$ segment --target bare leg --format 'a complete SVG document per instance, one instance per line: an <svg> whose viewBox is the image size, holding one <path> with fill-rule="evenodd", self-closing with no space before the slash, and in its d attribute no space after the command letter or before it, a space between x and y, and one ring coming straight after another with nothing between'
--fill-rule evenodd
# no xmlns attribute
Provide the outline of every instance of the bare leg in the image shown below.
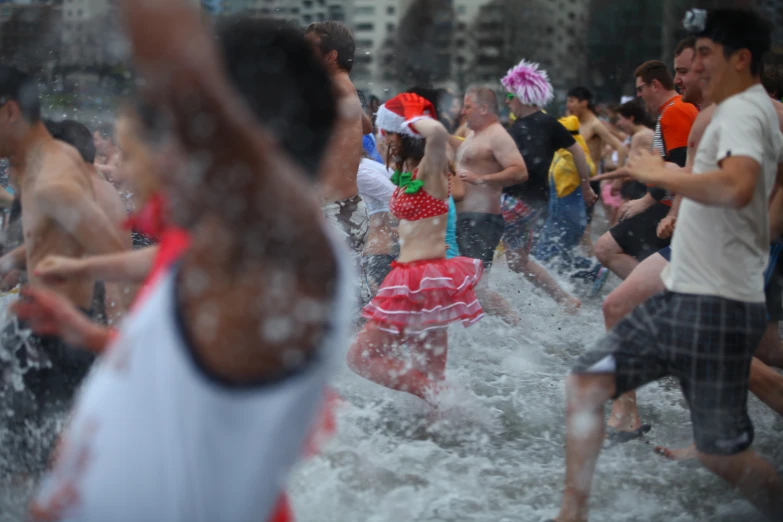
<svg viewBox="0 0 783 522"><path fill-rule="evenodd" d="M413 336L409 335L396 335L380 330L377 323L369 321L362 329L347 354L347 364L357 374L375 383L397 391L401 391L413 394L425 400L429 399L430 391L443 381L447 351L445 330L434 330L425 334ZM414 359L410 362L403 360L397 353L402 345L407 345ZM434 354L432 361L427 358Z"/></svg>
<svg viewBox="0 0 783 522"><path fill-rule="evenodd" d="M783 376L768 366L758 359L754 358L751 365L749 385L749 390L773 410L783 416ZM656 447L654 452L671 460L691 460L697 458L698 454L694 444L682 449L670 450L664 447Z"/></svg>
<svg viewBox="0 0 783 522"><path fill-rule="evenodd" d="M636 259L624 253L620 247L608 231L595 243L595 255L602 264L623 280L627 278L629 275L639 263Z"/></svg>
<svg viewBox="0 0 783 522"><path fill-rule="evenodd" d="M580 242L584 253L586 257L590 258L594 256L594 246L592 241L591 222L586 225L585 231Z"/></svg>
<svg viewBox="0 0 783 522"><path fill-rule="evenodd" d="M537 287L542 289L559 304L564 305L569 312L574 312L581 307L581 301L567 293L552 277L545 268L530 259L529 252L525 249L510 250L506 249L506 257L509 268L516 273L521 274L529 281Z"/></svg>
<svg viewBox="0 0 783 522"><path fill-rule="evenodd" d="M767 365L778 368L783 369L783 347L780 339L777 321L769 321L759 346L755 353L756 357Z"/></svg>
<svg viewBox="0 0 783 522"><path fill-rule="evenodd" d="M516 325L520 323L520 318L513 309L510 303L502 296L498 293L488 288L488 273L485 272L475 290L476 295L485 313L497 316L511 325Z"/></svg>
<svg viewBox="0 0 783 522"><path fill-rule="evenodd" d="M607 297L603 304L603 313L607 332L612 329L635 308L653 296L664 291L665 287L660 277L662 271L668 263L661 255L656 253L646 259L635 268L623 282L612 292ZM637 411L636 392L634 391L623 395L614 402L607 425L619 431L635 431L642 425Z"/></svg>
<svg viewBox="0 0 783 522"><path fill-rule="evenodd" d="M783 520L783 483L774 468L751 449L739 454L730 456L716 456L699 453L699 459L703 465L737 489L760 511L770 519L776 521Z"/></svg>
<svg viewBox="0 0 783 522"><path fill-rule="evenodd" d="M580 374L569 376L567 382L566 445L566 468L565 489L561 510L556 520L560 522L580 522L587 521L589 498L596 465L604 437L604 426L603 411L604 405L615 392L614 376L610 374Z"/></svg>

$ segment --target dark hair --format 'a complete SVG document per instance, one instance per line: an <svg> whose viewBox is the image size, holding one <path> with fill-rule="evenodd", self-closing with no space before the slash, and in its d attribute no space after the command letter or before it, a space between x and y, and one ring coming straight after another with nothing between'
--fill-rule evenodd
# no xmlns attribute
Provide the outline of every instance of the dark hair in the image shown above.
<svg viewBox="0 0 783 522"><path fill-rule="evenodd" d="M36 81L30 76L16 68L6 65L0 65L0 106L10 101L15 101L19 107L22 116L30 123L36 123L40 121L41 117L41 107L38 87Z"/></svg>
<svg viewBox="0 0 783 522"><path fill-rule="evenodd" d="M652 60L644 63L637 68L634 74L635 78L641 77L644 83L648 84L654 81L658 81L665 90L675 90L674 82L671 74L668 68L663 62L656 60Z"/></svg>
<svg viewBox="0 0 783 522"><path fill-rule="evenodd" d="M328 76L297 29L285 21L268 19L232 18L219 23L217 31L219 43L231 82L262 124L275 136L286 151L303 166L309 176L316 176L321 160L337 116L336 102Z"/></svg>
<svg viewBox="0 0 783 522"><path fill-rule="evenodd" d="M649 115L638 99L634 99L625 103L618 107L617 112L625 118L628 119L633 119L634 123L638 125L644 125L650 128L652 121Z"/></svg>
<svg viewBox="0 0 783 522"><path fill-rule="evenodd" d="M67 120L56 122L49 120L45 120L44 122L51 135L57 140L64 142L76 148L82 158L86 163L93 164L96 156L96 149L92 135L87 127L80 123L74 120Z"/></svg>
<svg viewBox="0 0 783 522"><path fill-rule="evenodd" d="M333 51L337 51L337 65L342 69L348 72L352 71L356 46L353 36L350 31L343 23L331 21L313 23L307 28L306 33L314 33L318 35L320 39L320 49L324 54Z"/></svg>
<svg viewBox="0 0 783 522"><path fill-rule="evenodd" d="M394 155L390 147L387 152L386 165L392 168L402 171L406 162L410 160L419 162L424 158L426 143L426 139L418 139L403 134L399 134L400 138L400 148L396 151L398 155Z"/></svg>
<svg viewBox="0 0 783 522"><path fill-rule="evenodd" d="M681 40L677 45L674 51L674 56L677 57L682 54L685 50L690 49L695 50L696 44L696 36L690 35Z"/></svg>
<svg viewBox="0 0 783 522"><path fill-rule="evenodd" d="M763 57L771 47L772 24L758 12L750 9L721 9L709 10L704 29L695 35L700 38L707 38L723 46L724 56L728 58L740 49L748 49L752 55L750 72L755 76L761 74L763 66Z"/></svg>
<svg viewBox="0 0 783 522"><path fill-rule="evenodd" d="M783 66L769 64L764 67L761 77L762 84L769 95L776 99L780 99L783 95Z"/></svg>
<svg viewBox="0 0 783 522"><path fill-rule="evenodd" d="M567 97L571 97L581 102L583 101L587 101L587 106L590 111L595 112L594 95L592 91L586 87L582 86L578 86L571 89L567 92Z"/></svg>

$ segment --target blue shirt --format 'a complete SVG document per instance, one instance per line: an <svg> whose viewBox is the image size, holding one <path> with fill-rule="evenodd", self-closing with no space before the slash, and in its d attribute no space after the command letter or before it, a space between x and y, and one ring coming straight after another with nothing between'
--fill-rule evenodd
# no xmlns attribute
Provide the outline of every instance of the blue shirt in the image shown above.
<svg viewBox="0 0 783 522"><path fill-rule="evenodd" d="M377 146L375 138L372 134L368 134L363 137L363 147L364 151L368 154L369 158L379 163L383 164L384 162L377 149Z"/></svg>

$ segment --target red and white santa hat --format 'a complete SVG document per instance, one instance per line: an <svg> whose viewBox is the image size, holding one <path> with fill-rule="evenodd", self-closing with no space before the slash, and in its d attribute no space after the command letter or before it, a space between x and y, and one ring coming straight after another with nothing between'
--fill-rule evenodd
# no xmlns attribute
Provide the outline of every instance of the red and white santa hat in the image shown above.
<svg viewBox="0 0 783 522"><path fill-rule="evenodd" d="M376 118L376 125L383 133L398 133L419 139L423 138L411 125L422 118L434 118L436 113L435 108L432 103L417 94L409 93L402 93L389 100L379 108Z"/></svg>

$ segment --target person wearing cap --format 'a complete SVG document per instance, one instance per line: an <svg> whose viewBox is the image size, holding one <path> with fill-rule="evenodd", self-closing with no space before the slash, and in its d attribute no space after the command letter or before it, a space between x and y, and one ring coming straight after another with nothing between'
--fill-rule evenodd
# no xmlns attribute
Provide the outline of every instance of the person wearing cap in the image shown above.
<svg viewBox="0 0 783 522"><path fill-rule="evenodd" d="M567 381L565 493L557 522L586 521L593 475L604 438L603 406L608 400L669 375L678 379L690 410L698 458L705 467L736 488L771 520L783 520L783 482L773 467L750 449L755 432L747 411L748 382L753 355L765 331L764 272L768 259L769 235L768 200L774 183L783 179L783 139L776 110L760 82L763 54L770 49L771 26L755 11L737 9L691 10L686 17L686 28L698 37L693 68L701 77L704 94L717 105L696 152L693 174L667 168L659 154L644 152L630 162L629 171L637 180L683 196L673 243L671 262L661 275L667 291L650 298L619 323L588 352L579 359Z"/></svg>
<svg viewBox="0 0 783 522"><path fill-rule="evenodd" d="M483 310L473 290L480 279L484 269L480 260L463 257L446 258L447 217L449 210L449 167L446 147L449 135L444 126L434 118L436 112L433 104L419 95L407 92L391 99L378 110L376 124L384 135L389 148L390 168L395 170L391 180L397 187L389 203L389 210L399 221L400 253L373 300L363 309L362 316L368 319L348 353L347 363L355 373L382 386L415 395L433 405L443 384L447 357L447 325L458 321L468 326L483 318Z"/></svg>

